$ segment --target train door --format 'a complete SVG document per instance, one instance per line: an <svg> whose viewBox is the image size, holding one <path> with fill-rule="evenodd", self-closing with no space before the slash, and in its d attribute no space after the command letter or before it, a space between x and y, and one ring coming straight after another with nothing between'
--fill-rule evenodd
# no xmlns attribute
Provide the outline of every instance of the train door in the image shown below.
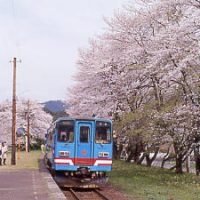
<svg viewBox="0 0 200 200"><path fill-rule="evenodd" d="M93 163L93 131L92 126L93 128L93 122L80 122L79 120L77 128L77 149L76 153L77 155L75 159L75 165L84 166L92 165Z"/></svg>

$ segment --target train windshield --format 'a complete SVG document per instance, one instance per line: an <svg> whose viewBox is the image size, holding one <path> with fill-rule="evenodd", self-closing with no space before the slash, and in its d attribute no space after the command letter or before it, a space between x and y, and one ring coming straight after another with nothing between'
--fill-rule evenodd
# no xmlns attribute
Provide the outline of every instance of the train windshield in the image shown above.
<svg viewBox="0 0 200 200"><path fill-rule="evenodd" d="M100 122L96 122L96 132L95 141L96 143L100 143L104 144L112 142L111 141L111 124L107 122L102 122L98 121Z"/></svg>
<svg viewBox="0 0 200 200"><path fill-rule="evenodd" d="M72 121L63 121L59 123L58 126L58 135L57 139L59 142L72 143L74 142L74 122Z"/></svg>

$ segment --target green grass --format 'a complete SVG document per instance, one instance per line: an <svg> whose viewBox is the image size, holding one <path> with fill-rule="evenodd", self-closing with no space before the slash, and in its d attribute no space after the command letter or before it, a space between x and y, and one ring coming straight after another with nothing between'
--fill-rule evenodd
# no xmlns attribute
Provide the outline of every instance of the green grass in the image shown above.
<svg viewBox="0 0 200 200"><path fill-rule="evenodd" d="M41 151L33 151L29 152L21 151L20 153L16 153L16 165L11 165L11 154L9 153L8 152L7 165L0 166L0 171L3 170L11 170L28 169L38 169L39 167L39 162L38 162L41 157Z"/></svg>
<svg viewBox="0 0 200 200"><path fill-rule="evenodd" d="M113 171L109 173L110 183L112 184L127 194L128 196L143 200L200 200L200 178L192 174L186 174L178 175L173 172L169 170L157 168L150 168L143 166L136 165L131 163L127 163L123 161L114 161L113 167Z"/></svg>

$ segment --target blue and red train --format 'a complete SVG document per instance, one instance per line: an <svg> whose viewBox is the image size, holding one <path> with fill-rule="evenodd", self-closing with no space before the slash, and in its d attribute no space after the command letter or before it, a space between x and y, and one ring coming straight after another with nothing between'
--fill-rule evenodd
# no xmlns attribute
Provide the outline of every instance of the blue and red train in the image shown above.
<svg viewBox="0 0 200 200"><path fill-rule="evenodd" d="M55 172L63 172L65 176L81 178L85 178L98 179L106 176L106 172L111 171L112 167L112 148L113 144L112 139L112 124L111 120L106 119L90 118L60 118L56 120L48 130L46 141L46 161L50 168Z"/></svg>

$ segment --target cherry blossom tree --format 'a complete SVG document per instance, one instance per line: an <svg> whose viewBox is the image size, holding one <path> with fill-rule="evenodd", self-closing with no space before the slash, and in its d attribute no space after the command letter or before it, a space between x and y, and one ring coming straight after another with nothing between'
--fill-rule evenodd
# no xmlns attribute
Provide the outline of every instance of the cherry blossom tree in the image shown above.
<svg viewBox="0 0 200 200"><path fill-rule="evenodd" d="M12 124L12 118L11 105L9 101L6 101L0 104L0 141L5 141L9 143L10 145L11 141Z"/></svg>
<svg viewBox="0 0 200 200"><path fill-rule="evenodd" d="M147 161L149 158L149 152L158 152L160 143L158 141L166 141L166 138L170 138L168 142L173 139L174 149L177 145L183 145L188 142L188 149L183 150L187 153L180 155L176 149L177 161L177 172L181 172L181 163L190 152L191 148L194 144L199 142L197 134L192 131L197 126L186 119L183 116L194 117L194 110L198 110L199 105L200 63L200 4L198 0L160 0L156 1L145 0L137 1L139 6L135 6L135 2L126 5L122 11L116 13L111 19L105 19L107 26L105 33L90 41L89 48L80 50L78 61L79 71L75 77L77 83L74 87L70 89L70 97L67 102L72 105L67 112L73 115L85 115L92 116L92 114L103 117L111 116L113 120L122 121L124 116L132 114L143 113L138 119L132 118L128 119L121 128L132 132L131 136L137 140L135 128L142 130L137 138L142 138L142 143L146 146L145 150ZM176 128L177 132L174 131L174 136L166 137L166 133L163 128L158 131L148 131L148 137L146 137L145 132L159 114L161 118L165 116L165 123L170 120L183 119L188 126L188 129ZM167 123L169 130L173 129L173 123ZM174 123L178 127L183 125L178 121ZM195 142L189 139L195 135ZM184 140L180 140L179 136L184 135ZM195 115L197 120L199 120L198 115ZM156 112L156 117L152 117ZM146 123L137 123L141 121ZM133 147L134 141L131 146Z"/></svg>
<svg viewBox="0 0 200 200"><path fill-rule="evenodd" d="M46 131L49 127L51 122L52 122L52 116L44 111L42 105L35 101L27 100L23 100L18 103L18 109L17 111L21 121L20 120L20 125L24 127L27 127L27 120L29 116L31 135L35 137L44 138Z"/></svg>
<svg viewBox="0 0 200 200"><path fill-rule="evenodd" d="M199 109L197 109L197 107L190 105L181 105L183 106L178 106L174 108L170 111L165 113L164 114L159 116L159 123L157 123L157 125L159 124L168 137L168 141L172 142L175 155L176 165L175 164L176 171L177 173L181 173L183 172L183 168L182 166L188 155L190 155L196 142L195 138L199 137L200 133L198 126L199 120Z"/></svg>
<svg viewBox="0 0 200 200"><path fill-rule="evenodd" d="M24 127L27 132L27 120L29 116L30 124L30 132L33 137L38 138L44 138L47 128L49 128L50 124L52 121L52 116L46 113L43 109L42 105L37 102L30 100L19 100L17 103L17 109L16 128ZM11 102L7 101L6 101L0 104L0 117L1 121L0 128L0 140L6 141L10 144L11 143L12 125L12 107Z"/></svg>

